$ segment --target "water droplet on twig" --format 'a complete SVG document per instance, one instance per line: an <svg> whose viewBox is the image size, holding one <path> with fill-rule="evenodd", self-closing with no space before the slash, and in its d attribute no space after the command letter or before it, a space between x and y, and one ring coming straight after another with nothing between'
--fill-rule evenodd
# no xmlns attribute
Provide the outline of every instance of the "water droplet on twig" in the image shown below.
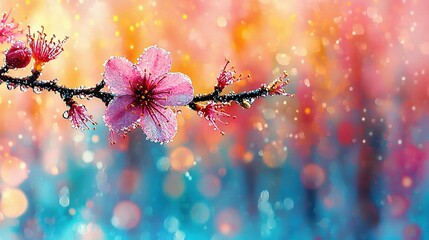
<svg viewBox="0 0 429 240"><path fill-rule="evenodd" d="M34 88L33 86L33 91L35 94L39 94L43 91L42 90L40 87L36 86Z"/></svg>

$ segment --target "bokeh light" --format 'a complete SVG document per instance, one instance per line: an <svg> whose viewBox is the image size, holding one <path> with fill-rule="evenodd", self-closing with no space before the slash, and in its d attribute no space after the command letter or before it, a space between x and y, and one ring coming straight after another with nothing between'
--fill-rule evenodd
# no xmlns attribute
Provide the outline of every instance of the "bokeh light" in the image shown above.
<svg viewBox="0 0 429 240"><path fill-rule="evenodd" d="M301 179L303 184L306 188L313 189L320 187L324 182L326 177L326 174L324 170L319 165L312 163L304 166L301 173Z"/></svg>
<svg viewBox="0 0 429 240"><path fill-rule="evenodd" d="M185 147L179 147L171 151L170 158L170 165L173 170L185 172L195 164L194 156L192 151Z"/></svg>
<svg viewBox="0 0 429 240"><path fill-rule="evenodd" d="M242 225L242 221L237 211L237 210L230 208L220 211L219 213L216 217L216 221L217 227L219 232L224 235L230 237L232 237L236 235L241 231Z"/></svg>
<svg viewBox="0 0 429 240"><path fill-rule="evenodd" d="M4 156L0 158L0 174L1 178L4 182L10 186L17 186L21 184L28 177L29 171L25 162L14 157L8 156Z"/></svg>
<svg viewBox="0 0 429 240"><path fill-rule="evenodd" d="M2 190L1 194L0 205L0 210L5 217L11 218L15 218L19 217L23 214L24 214L27 209L28 205L28 201L26 196L22 190L15 188L8 188L3 190Z"/></svg>
<svg viewBox="0 0 429 240"><path fill-rule="evenodd" d="M119 229L131 229L137 226L139 223L141 219L141 211L139 207L134 203L130 201L122 201L115 206L113 213L112 220L111 218L112 225Z"/></svg>

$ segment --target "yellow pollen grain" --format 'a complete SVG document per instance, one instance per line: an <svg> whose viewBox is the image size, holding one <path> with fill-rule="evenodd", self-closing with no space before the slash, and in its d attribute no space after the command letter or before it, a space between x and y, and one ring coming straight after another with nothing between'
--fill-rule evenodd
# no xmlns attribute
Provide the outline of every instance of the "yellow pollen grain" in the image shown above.
<svg viewBox="0 0 429 240"><path fill-rule="evenodd" d="M114 15L113 17L113 21L116 22L118 22L119 19L117 15Z"/></svg>
<svg viewBox="0 0 429 240"><path fill-rule="evenodd" d="M182 19L186 20L187 18L188 20L188 15L186 14L182 14Z"/></svg>

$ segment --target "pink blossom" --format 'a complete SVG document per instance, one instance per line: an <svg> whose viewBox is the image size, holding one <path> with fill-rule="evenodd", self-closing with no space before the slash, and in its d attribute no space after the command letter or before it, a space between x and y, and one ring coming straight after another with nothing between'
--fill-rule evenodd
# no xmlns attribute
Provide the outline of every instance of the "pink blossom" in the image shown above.
<svg viewBox="0 0 429 240"><path fill-rule="evenodd" d="M42 32L38 31L37 34L30 32L30 26L28 29L27 40L30 47L32 51L33 57L35 60L34 69L39 72L42 71L44 63L48 62L57 58L62 51L64 50L62 46L69 37L64 38L63 40L59 40L55 41L55 35L53 35L49 41L45 38L48 36L44 33L44 28L42 25Z"/></svg>
<svg viewBox="0 0 429 240"><path fill-rule="evenodd" d="M13 18L9 23L8 21L11 11L8 12L10 13L3 13L3 14L0 21L0 43L6 42L10 42L14 39L16 35L22 34L22 30L19 29L19 24L14 22Z"/></svg>
<svg viewBox="0 0 429 240"><path fill-rule="evenodd" d="M69 105L70 105L70 109L65 112L64 113L64 118L68 119L72 122L71 123L74 128L83 130L90 129L87 123L91 123L92 125L96 125L96 122L92 120L92 115L89 115L85 106L72 101Z"/></svg>
<svg viewBox="0 0 429 240"><path fill-rule="evenodd" d="M236 72L233 67L227 69L227 67L230 62L228 59L224 67L219 74L217 81L218 81L216 87L215 85L215 89L222 91L227 85L230 85L241 80L242 76L242 74L236 76Z"/></svg>
<svg viewBox="0 0 429 240"><path fill-rule="evenodd" d="M290 81L286 72L283 72L283 74L272 82L267 86L266 86L268 91L268 95L272 96L273 95L282 95L292 97L294 97L294 94L290 94L285 92L287 91L283 88L288 85Z"/></svg>
<svg viewBox="0 0 429 240"><path fill-rule="evenodd" d="M217 121L223 124L228 125L228 122L224 122L221 118L227 118L231 117L231 115L227 113L224 112L224 104L217 103L210 101L204 106L200 105L196 105L196 109L198 114L202 117L209 121L209 125L213 126L215 130L219 130L222 135L226 134L224 133L226 132L221 131L217 125Z"/></svg>
<svg viewBox="0 0 429 240"><path fill-rule="evenodd" d="M104 115L104 119L111 132L111 142L115 142L112 138L117 133L125 135L131 129L140 125L149 140L160 143L171 141L177 131L177 120L173 111L167 106L186 106L193 98L193 87L190 79L187 75L180 73L170 73L171 63L170 53L156 46L153 46L146 49L144 53L138 58L138 63L134 64L122 57L113 57L108 60L105 65L104 79L107 85L116 96L109 104Z"/></svg>

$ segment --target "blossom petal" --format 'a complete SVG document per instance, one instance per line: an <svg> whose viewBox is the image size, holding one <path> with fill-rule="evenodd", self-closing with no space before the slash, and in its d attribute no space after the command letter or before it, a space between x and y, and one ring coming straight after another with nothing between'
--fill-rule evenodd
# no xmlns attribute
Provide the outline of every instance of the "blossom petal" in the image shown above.
<svg viewBox="0 0 429 240"><path fill-rule="evenodd" d="M149 140L156 142L167 142L172 140L175 135L177 131L177 121L175 113L170 109L166 108L162 108L155 105L150 105L144 108L143 112L143 116L141 118L141 125L143 130L147 136Z"/></svg>
<svg viewBox="0 0 429 240"><path fill-rule="evenodd" d="M182 73L169 73L161 78L155 83L156 85L153 90L153 95L156 101L160 104L166 106L183 106L188 104L193 98L194 90L190 78L186 75Z"/></svg>
<svg viewBox="0 0 429 240"><path fill-rule="evenodd" d="M130 95L123 95L116 98L110 102L107 108L104 116L104 120L107 126L117 132L124 129L129 127L136 123L140 117L142 112L141 107L137 106L133 107L130 105L134 102L134 97Z"/></svg>
<svg viewBox="0 0 429 240"><path fill-rule="evenodd" d="M150 81L156 80L161 76L169 72L171 68L172 62L170 57L170 53L163 49L156 46L152 46L147 48L143 54L138 58L138 62L137 64L142 74L144 70L151 74Z"/></svg>
<svg viewBox="0 0 429 240"><path fill-rule="evenodd" d="M135 65L125 58L121 57L111 57L105 64L104 79L107 85L114 94L123 95L129 95L133 92L130 90L131 84L135 84L137 82L141 81L140 73L135 66Z"/></svg>

